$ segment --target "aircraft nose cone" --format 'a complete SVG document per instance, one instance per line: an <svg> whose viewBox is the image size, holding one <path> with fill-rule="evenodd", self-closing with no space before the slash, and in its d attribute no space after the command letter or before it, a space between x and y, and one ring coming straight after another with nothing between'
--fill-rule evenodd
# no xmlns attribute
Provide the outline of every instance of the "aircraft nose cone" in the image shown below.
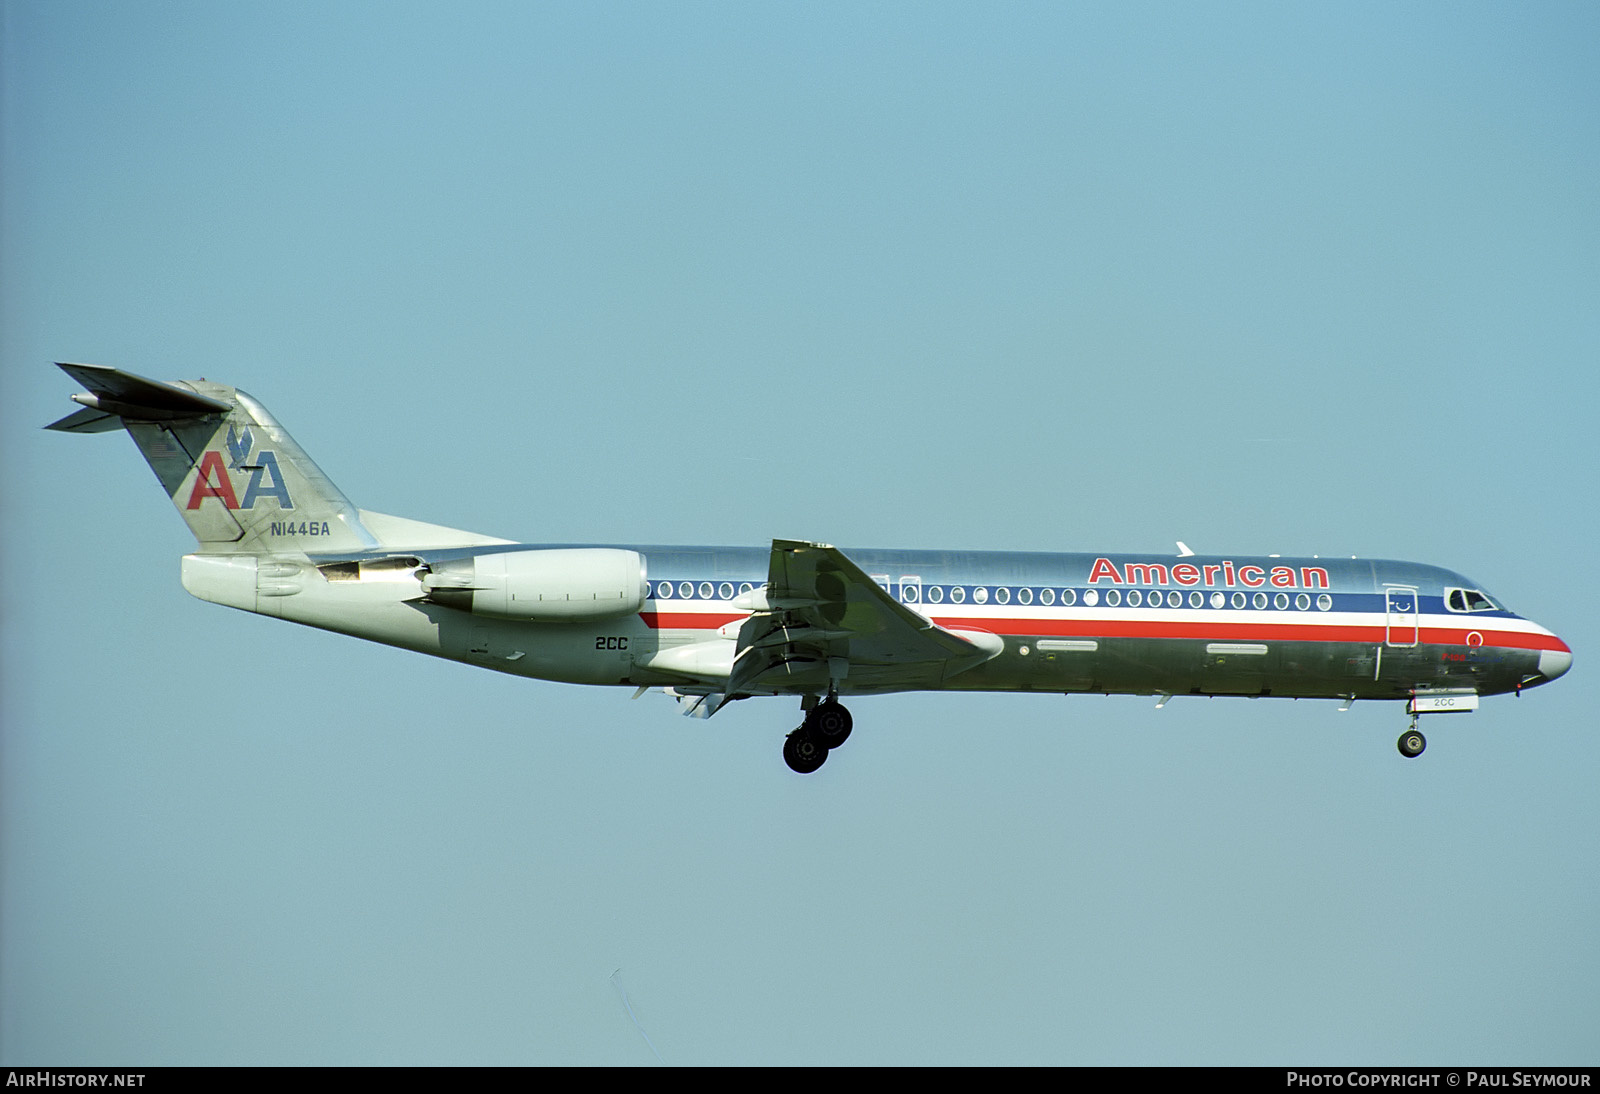
<svg viewBox="0 0 1600 1094"><path fill-rule="evenodd" d="M1571 651L1564 648L1560 650L1541 650L1538 666L1540 674L1547 680L1553 680L1565 674L1570 668L1572 661Z"/></svg>

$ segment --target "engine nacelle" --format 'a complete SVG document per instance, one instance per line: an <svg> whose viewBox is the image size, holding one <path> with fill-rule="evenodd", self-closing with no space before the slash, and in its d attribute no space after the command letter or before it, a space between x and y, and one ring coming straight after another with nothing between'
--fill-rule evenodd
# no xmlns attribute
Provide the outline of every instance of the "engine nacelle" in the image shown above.
<svg viewBox="0 0 1600 1094"><path fill-rule="evenodd" d="M639 611L649 593L644 558L636 551L607 548L554 548L485 554L434 564L421 581L429 601L474 614L512 620L555 622L600 619Z"/></svg>

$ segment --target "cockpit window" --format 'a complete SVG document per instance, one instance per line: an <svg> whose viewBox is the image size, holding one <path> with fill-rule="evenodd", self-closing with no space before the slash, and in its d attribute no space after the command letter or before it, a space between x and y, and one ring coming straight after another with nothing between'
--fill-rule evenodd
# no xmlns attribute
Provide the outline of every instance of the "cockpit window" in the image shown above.
<svg viewBox="0 0 1600 1094"><path fill-rule="evenodd" d="M1482 591L1454 588L1446 591L1446 605L1449 610L1457 612L1477 612L1498 610L1497 606Z"/></svg>

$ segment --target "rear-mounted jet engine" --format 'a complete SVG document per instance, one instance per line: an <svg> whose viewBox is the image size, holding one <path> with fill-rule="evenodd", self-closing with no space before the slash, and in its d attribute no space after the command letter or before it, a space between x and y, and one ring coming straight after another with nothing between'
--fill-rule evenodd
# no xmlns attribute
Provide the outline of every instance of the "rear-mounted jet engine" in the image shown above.
<svg viewBox="0 0 1600 1094"><path fill-rule="evenodd" d="M556 548L490 553L433 564L420 580L429 602L483 616L521 621L560 622L605 618L639 611L649 593L644 558L636 551L604 548Z"/></svg>

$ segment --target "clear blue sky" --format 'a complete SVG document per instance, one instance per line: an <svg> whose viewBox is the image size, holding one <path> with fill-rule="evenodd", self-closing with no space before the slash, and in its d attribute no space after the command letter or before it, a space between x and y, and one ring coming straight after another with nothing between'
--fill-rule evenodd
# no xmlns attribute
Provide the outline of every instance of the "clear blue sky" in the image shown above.
<svg viewBox="0 0 1600 1094"><path fill-rule="evenodd" d="M0 677L0 1059L11 1064L362 1063L655 1063L611 977L666 1063L1600 1063L1600 746L1584 695L1600 639L1595 588L1600 231L1600 8L1588 3L963 5L91 3L5 1L0 7L0 447L5 589ZM177 578L189 536L126 437L46 434L74 389L53 359L234 383L258 396L360 506L525 540L761 544L778 535L881 546L1309 553L1417 559L1461 570L1571 643L1577 663L1564 681L1430 727L1426 756L1400 759L1398 706L1276 701L913 695L859 700L852 743L814 778L792 776L778 752L798 714L782 700L743 702L705 723L680 719L666 698L516 680L222 609L187 597Z"/></svg>

